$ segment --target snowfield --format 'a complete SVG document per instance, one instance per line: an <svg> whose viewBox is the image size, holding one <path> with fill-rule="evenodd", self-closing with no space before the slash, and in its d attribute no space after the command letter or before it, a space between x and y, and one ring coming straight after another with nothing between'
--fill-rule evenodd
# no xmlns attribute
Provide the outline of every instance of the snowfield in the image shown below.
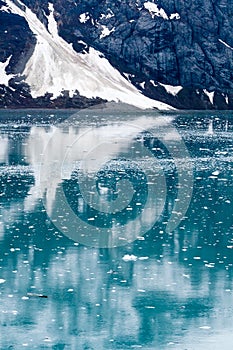
<svg viewBox="0 0 233 350"><path fill-rule="evenodd" d="M26 82L31 88L31 93L33 98L44 96L47 92L53 94L53 98L58 97L63 90L68 90L71 98L76 90L83 96L90 98L99 97L108 101L113 101L126 103L143 109L150 108L155 108L163 110L168 110L173 108L164 103L150 99L144 96L113 67L101 53L90 47L89 53L82 54L75 51L72 46L59 36L57 28L57 23L54 18L54 13L53 5L49 4L50 15L48 17L48 30L31 10L25 6L25 11L20 8L10 0L6 0L7 6L4 10L17 14L25 18L31 30L37 36L37 42L33 53L27 63L23 74ZM20 0L19 4L24 5Z"/></svg>

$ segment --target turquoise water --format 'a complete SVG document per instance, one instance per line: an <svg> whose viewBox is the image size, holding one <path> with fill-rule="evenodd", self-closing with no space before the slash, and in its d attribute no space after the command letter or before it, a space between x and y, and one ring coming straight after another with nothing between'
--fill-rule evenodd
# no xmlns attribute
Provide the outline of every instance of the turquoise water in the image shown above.
<svg viewBox="0 0 233 350"><path fill-rule="evenodd" d="M69 111L1 111L0 116L0 328L0 349L109 349L167 349L186 350L213 349L232 350L233 337L233 225L232 214L233 192L233 115L225 112L200 112L160 115L156 113L87 111L74 115Z"/></svg>

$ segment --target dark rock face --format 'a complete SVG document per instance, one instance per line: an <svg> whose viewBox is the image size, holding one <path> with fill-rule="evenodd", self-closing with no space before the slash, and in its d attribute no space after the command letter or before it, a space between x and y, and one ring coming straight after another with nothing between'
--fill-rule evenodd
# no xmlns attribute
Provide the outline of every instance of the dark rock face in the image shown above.
<svg viewBox="0 0 233 350"><path fill-rule="evenodd" d="M36 38L34 36L31 32L27 23L25 19L17 15L4 12L0 12L0 62L4 62L11 54L12 56L8 69L8 73L17 71L18 72L22 71L29 55L32 51L36 42ZM19 67L19 62L21 63Z"/></svg>
<svg viewBox="0 0 233 350"><path fill-rule="evenodd" d="M102 52L109 61L137 87L147 96L168 103L177 108L192 109L231 109L233 104L232 98L233 94L233 0L156 0L157 7L160 13L149 11L143 0L54 0L55 17L58 24L59 34L67 41L72 43L76 51L82 51L84 47L83 42ZM9 70L13 71L20 61L21 69L24 63L23 58L28 56L35 44L35 38L24 19L16 15L0 12L0 61L3 61L12 54ZM45 25L47 24L48 4L47 0L25 0L24 4L31 8ZM184 88L174 95L167 90L165 85L180 86ZM204 91L214 92L212 102ZM85 21L79 19L81 14L86 14ZM103 34L103 28L108 28L108 33Z"/></svg>
<svg viewBox="0 0 233 350"><path fill-rule="evenodd" d="M96 98L90 99L82 96L81 97L77 91L72 98L70 98L68 92L63 92L59 97L55 99L51 99L52 95L50 94L45 94L44 96L36 98L32 98L30 94L30 90L26 84L18 85L16 90L11 88L3 85L0 85L0 107L16 109L19 108L45 108L54 109L58 108L62 109L71 108L86 108L106 102L100 98Z"/></svg>

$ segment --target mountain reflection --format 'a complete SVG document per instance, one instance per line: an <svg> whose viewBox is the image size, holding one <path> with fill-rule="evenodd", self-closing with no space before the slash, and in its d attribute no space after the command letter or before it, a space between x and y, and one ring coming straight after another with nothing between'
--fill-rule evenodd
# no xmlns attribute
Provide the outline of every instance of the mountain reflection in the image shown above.
<svg viewBox="0 0 233 350"><path fill-rule="evenodd" d="M219 137L204 135L208 122L201 133L193 125L191 133L188 118L181 116L174 120L184 132L190 152L195 156L193 197L186 217L173 233L166 233L166 222L176 197L175 187L168 191L162 216L144 237L122 247L110 249L98 249L86 247L68 239L51 223L41 201L38 183L39 177L37 172L41 149L53 127L34 126L24 129L10 128L7 134L4 128L1 136L0 211L0 349L21 349L25 347L47 349L128 349L133 348L152 349L185 348L190 346L210 349L213 341L213 330L218 335L230 330L232 320L233 264L232 207L233 195L231 122L219 124L223 126L216 131L216 120L213 125L214 131L222 133L225 141L221 143ZM205 161L203 155L205 142L211 143L214 156ZM52 189L55 199L57 186L69 186L74 179L67 176ZM61 131L61 135L70 135L75 129L70 128ZM127 254L135 256L134 262L121 259ZM30 296L26 293L44 294L47 299ZM224 349L224 338L217 343ZM82 215L89 215L88 211L83 207ZM174 182L171 177L168 182L172 187ZM102 190L106 185L101 177ZM196 137L198 145L193 146ZM207 334L211 338L208 344ZM137 185L138 179L133 178ZM37 147L38 140L42 141Z"/></svg>

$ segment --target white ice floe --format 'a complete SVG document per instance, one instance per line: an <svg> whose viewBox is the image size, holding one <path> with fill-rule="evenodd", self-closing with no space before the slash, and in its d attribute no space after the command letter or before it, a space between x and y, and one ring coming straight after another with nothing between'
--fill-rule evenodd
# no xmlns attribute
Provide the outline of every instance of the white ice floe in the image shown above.
<svg viewBox="0 0 233 350"><path fill-rule="evenodd" d="M136 256L132 254L131 255L127 254L123 256L122 260L126 261L124 262L132 261L136 261L137 260L137 256Z"/></svg>
<svg viewBox="0 0 233 350"><path fill-rule="evenodd" d="M0 284L2 284L6 282L6 280L5 279L1 279L0 277Z"/></svg>
<svg viewBox="0 0 233 350"><path fill-rule="evenodd" d="M90 98L99 97L108 101L122 102L133 105L142 109L154 107L163 110L174 109L165 103L150 99L144 96L128 81L105 59L101 53L92 48L85 54L77 53L72 46L58 35L57 24L54 17L53 5L49 4L50 14L48 17L48 30L37 17L28 7L24 6L25 10L18 6L12 0L6 0L8 6L12 12L25 18L32 32L36 35L37 41L34 51L27 63L23 73L26 82L31 88L31 93L34 98L50 93L56 98L65 90L69 91L71 97L77 91L83 96ZM18 1L19 5L24 5L22 2Z"/></svg>
<svg viewBox="0 0 233 350"><path fill-rule="evenodd" d="M200 326L199 328L204 330L208 330L212 328L209 326Z"/></svg>

